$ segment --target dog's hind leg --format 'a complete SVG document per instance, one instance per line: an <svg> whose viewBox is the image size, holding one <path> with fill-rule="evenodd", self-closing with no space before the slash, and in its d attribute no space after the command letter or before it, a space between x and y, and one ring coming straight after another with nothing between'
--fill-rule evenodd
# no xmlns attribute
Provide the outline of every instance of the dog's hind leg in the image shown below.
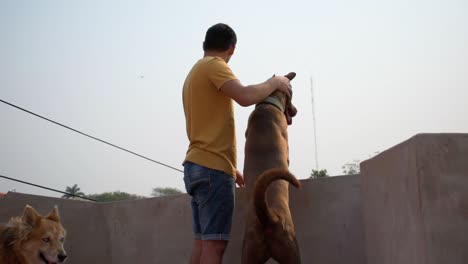
<svg viewBox="0 0 468 264"><path fill-rule="evenodd" d="M272 258L276 260L279 264L301 264L301 261L300 254L297 241L295 237L291 238L293 239L282 240L285 241L280 243L282 245L277 249L279 250L272 249Z"/></svg>
<svg viewBox="0 0 468 264"><path fill-rule="evenodd" d="M244 241L243 249L242 254L241 260L241 264L264 264L269 258L270 257L268 253L267 249L264 244L254 243L252 243L248 241Z"/></svg>

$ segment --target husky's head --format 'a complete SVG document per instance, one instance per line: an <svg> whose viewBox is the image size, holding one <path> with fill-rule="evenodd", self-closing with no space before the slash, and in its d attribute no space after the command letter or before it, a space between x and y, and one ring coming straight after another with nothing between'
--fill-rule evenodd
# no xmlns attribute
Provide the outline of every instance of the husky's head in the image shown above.
<svg viewBox="0 0 468 264"><path fill-rule="evenodd" d="M39 214L30 206L26 205L23 215L20 219L23 229L21 233L20 241L16 241L17 245L19 246L23 256L28 264L51 264L64 262L67 257L64 247L64 243L66 232L61 224L57 206L54 207L52 211L48 215L44 217Z"/></svg>

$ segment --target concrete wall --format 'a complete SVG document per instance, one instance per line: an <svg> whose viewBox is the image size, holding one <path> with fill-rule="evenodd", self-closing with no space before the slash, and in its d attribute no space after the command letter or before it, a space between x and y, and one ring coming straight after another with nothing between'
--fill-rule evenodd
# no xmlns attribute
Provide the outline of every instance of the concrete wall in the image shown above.
<svg viewBox="0 0 468 264"><path fill-rule="evenodd" d="M12 216L21 215L24 205L29 204L43 214L47 214L56 203L59 207L63 223L68 232L65 247L69 256L67 263L188 263L192 245L190 200L187 195L183 195L110 203L97 203L59 199L14 193L9 193L4 199L0 199L0 222L5 222ZM357 264L365 264L364 237L361 213L360 181L356 175L315 180L302 180L303 190L291 190L291 209L296 225L298 241L304 263L319 263L336 264L340 263ZM238 189L233 225L232 238L227 249L224 264L239 264L240 259L244 225L244 218L246 211L244 190Z"/></svg>
<svg viewBox="0 0 468 264"><path fill-rule="evenodd" d="M105 221L109 229L110 237L109 243L111 247L111 263L188 263L192 242L190 200L186 194L166 197L145 199L134 201L126 201L114 203L107 203L102 205L104 211L106 216Z"/></svg>
<svg viewBox="0 0 468 264"><path fill-rule="evenodd" d="M361 164L361 175L363 195L363 206L368 264L438 264L442 263L459 264L468 264L468 134L420 134L396 146Z"/></svg>
<svg viewBox="0 0 468 264"><path fill-rule="evenodd" d="M330 264L443 264L468 264L468 134L422 134L414 137L361 164L361 176L336 177L313 180L302 180L302 190L291 189L290 201L303 263ZM63 223L69 233L65 246L69 254L68 263L164 263L188 263L192 244L190 199L186 194L166 197L110 203L97 203L59 199L14 193L10 193L0 201L0 222L5 222L12 216L21 215L25 204L30 204L43 214L48 213L55 204L59 205ZM246 211L244 190L238 189L231 241L226 252L224 264L240 264L241 250Z"/></svg>

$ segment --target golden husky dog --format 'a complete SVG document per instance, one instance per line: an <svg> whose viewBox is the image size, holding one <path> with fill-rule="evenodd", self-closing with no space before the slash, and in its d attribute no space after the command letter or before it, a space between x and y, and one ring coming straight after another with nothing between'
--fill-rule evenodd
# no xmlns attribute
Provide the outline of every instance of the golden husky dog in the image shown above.
<svg viewBox="0 0 468 264"><path fill-rule="evenodd" d="M64 262L67 256L63 246L66 232L62 225L61 225L57 207L55 206L51 213L44 217L39 214L30 206L26 205L22 217L12 217L5 225L0 225L0 264L51 264Z"/></svg>

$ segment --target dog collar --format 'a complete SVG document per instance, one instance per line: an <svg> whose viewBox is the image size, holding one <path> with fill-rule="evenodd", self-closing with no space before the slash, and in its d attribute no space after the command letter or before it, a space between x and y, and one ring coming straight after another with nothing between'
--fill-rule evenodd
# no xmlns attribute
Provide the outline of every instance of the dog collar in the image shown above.
<svg viewBox="0 0 468 264"><path fill-rule="evenodd" d="M268 97L260 103L258 104L267 103L265 104L270 104L275 106L283 113L285 111L283 106L281 102L275 97L272 97L270 96Z"/></svg>

